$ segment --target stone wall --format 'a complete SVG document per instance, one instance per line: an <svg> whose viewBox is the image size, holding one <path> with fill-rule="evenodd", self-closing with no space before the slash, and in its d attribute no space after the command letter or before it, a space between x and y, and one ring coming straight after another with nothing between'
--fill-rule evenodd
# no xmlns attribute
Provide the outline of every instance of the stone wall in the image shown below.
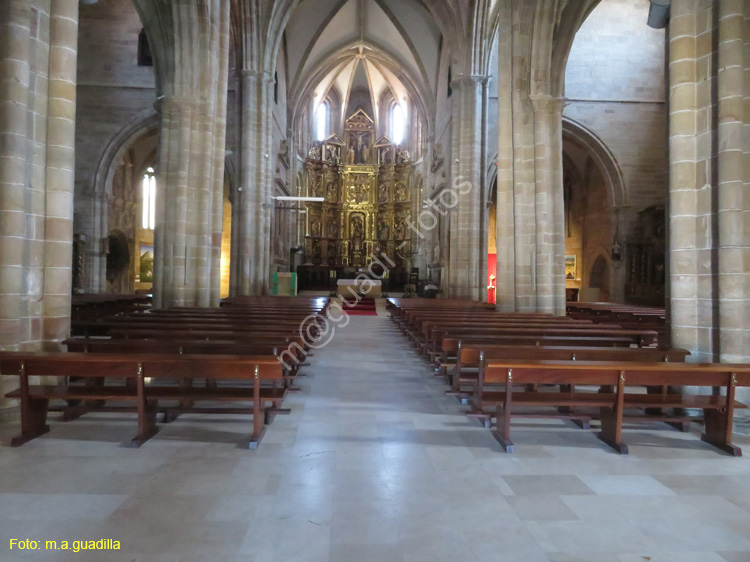
<svg viewBox="0 0 750 562"><path fill-rule="evenodd" d="M563 115L581 124L600 138L608 147L622 172L625 183L625 201L620 202L630 209L631 223L638 211L654 204L665 202L667 194L667 118L665 98L665 40L664 31L651 29L646 24L649 4L648 0L603 0L587 19L577 34L570 55L566 72L565 95L568 102Z"/></svg>

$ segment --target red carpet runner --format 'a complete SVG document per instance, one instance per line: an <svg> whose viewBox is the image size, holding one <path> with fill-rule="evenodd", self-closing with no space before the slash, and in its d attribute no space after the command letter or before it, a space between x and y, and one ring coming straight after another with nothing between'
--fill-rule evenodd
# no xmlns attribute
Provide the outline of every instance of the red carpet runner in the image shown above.
<svg viewBox="0 0 750 562"><path fill-rule="evenodd" d="M353 297L347 297L342 303L342 307L345 312L350 315L369 316L377 316L375 299L367 298L363 299L357 303ZM350 303L354 306L349 306Z"/></svg>

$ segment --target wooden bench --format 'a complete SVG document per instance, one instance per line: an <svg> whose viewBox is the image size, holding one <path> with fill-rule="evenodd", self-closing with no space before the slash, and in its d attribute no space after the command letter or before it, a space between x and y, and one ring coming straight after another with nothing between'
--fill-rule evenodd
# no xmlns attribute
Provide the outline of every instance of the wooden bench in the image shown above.
<svg viewBox="0 0 750 562"><path fill-rule="evenodd" d="M475 411L487 411L494 408L497 422L493 435L507 452L513 452L514 446L510 436L511 420L515 418L540 418L581 419L582 414L567 409L597 408L601 419L601 430L598 437L621 454L627 454L628 448L622 439L623 418L629 422L662 420L668 422L682 422L691 419L679 413L664 416L625 415L625 409L644 410L648 408L673 409L703 409L705 429L702 439L733 456L741 456L741 449L731 443L734 410L747 407L735 400L735 388L750 386L750 365L667 363L629 363L618 361L599 362L491 360L480 366L476 391L471 401ZM683 394L645 394L642 389L649 386L680 387L684 392L689 387L698 387L710 392L706 394L687 393ZM571 392L528 390L541 385L570 386ZM520 409L545 407L544 411L525 412ZM593 386L595 390L584 390L580 386Z"/></svg>
<svg viewBox="0 0 750 562"><path fill-rule="evenodd" d="M660 362L683 363L690 352L683 349L625 348L586 347L578 346L521 346L483 345L470 342L466 344L459 342L457 361L442 371L448 378L451 385L450 394L463 398L468 396L476 385L480 366L486 361L491 363L495 360L535 360L558 361L610 361L633 362ZM467 391L461 389L467 387L471 388Z"/></svg>
<svg viewBox="0 0 750 562"><path fill-rule="evenodd" d="M156 421L157 411L203 413L253 413L253 430L247 444L251 450L257 448L264 434L265 424L270 423L284 397L284 389L275 385L282 377L282 367L275 357L182 355L170 354L146 354L139 356L127 354L36 353L0 352L0 374L19 376L21 388L6 395L21 400L22 429L20 435L12 440L12 446L19 446L49 431L47 420L50 400L65 400L68 404L63 410L68 420L90 411L136 411L138 418L138 432L131 444L139 447L158 432ZM219 402L252 402L251 408L195 407L193 403L202 401ZM204 379L226 383L200 387L183 384L186 379ZM115 400L129 403L124 407L111 407L102 403ZM36 377L58 379L54 384L38 383ZM177 406L162 406L159 401L178 402Z"/></svg>
<svg viewBox="0 0 750 562"><path fill-rule="evenodd" d="M147 309L151 306L151 297L148 295L112 295L90 294L84 294L80 295L73 295L71 303L71 317L74 321L81 320L85 320L122 314L127 314L135 311Z"/></svg>
<svg viewBox="0 0 750 562"><path fill-rule="evenodd" d="M147 329L167 331L172 330L183 331L197 331L206 332L210 330L217 331L231 331L239 333L245 333L251 335L255 333L273 333L279 335L290 335L299 332L300 322L294 322L285 323L269 320L262 322L245 322L241 321L219 322L213 322L200 320L188 321L175 320L167 321L144 320L140 319L132 320L128 319L116 320L109 319L105 321L83 322L72 323L72 335L89 336L105 336L116 330L129 330Z"/></svg>
<svg viewBox="0 0 750 562"><path fill-rule="evenodd" d="M288 348L289 344L284 342L254 341L254 343L233 341L213 341L163 338L147 339L121 339L87 338L77 337L68 339L63 342L69 352L84 353L124 353L137 355L146 353L151 354L214 355L274 356L278 358L279 354ZM302 376L298 371L299 364L293 364L283 370L283 381L288 391L299 391L294 385L297 377ZM299 363L303 363L305 358L298 354Z"/></svg>

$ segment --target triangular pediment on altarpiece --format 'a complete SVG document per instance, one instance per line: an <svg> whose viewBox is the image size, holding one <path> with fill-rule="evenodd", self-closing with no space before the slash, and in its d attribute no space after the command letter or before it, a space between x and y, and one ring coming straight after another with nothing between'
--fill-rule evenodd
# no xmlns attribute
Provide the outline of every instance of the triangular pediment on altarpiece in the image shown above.
<svg viewBox="0 0 750 562"><path fill-rule="evenodd" d="M378 139L374 145L374 148L391 147L398 147L398 145L388 137L387 136L383 136L379 139Z"/></svg>
<svg viewBox="0 0 750 562"><path fill-rule="evenodd" d="M350 123L355 124L367 124L374 125L374 121L364 110L360 108L351 116L346 120L347 125Z"/></svg>
<svg viewBox="0 0 750 562"><path fill-rule="evenodd" d="M327 138L324 142L324 144L330 145L341 146L345 146L346 143L342 140L340 136L336 134L333 134Z"/></svg>

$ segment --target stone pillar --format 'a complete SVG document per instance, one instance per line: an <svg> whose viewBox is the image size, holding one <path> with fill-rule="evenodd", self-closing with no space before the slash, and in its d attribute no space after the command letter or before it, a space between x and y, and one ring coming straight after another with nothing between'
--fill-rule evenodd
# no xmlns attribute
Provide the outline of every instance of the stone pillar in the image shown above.
<svg viewBox="0 0 750 562"><path fill-rule="evenodd" d="M157 171L156 227L154 233L155 248L154 265L154 307L167 308L171 306L184 306L188 304L186 292L190 275L187 270L189 259L188 253L194 250L188 246L188 223L190 148L196 100L170 96L162 99L159 105L161 119L160 134L159 165Z"/></svg>
<svg viewBox="0 0 750 562"><path fill-rule="evenodd" d="M455 195L444 200L452 207L451 200L457 196L458 204L451 209L450 232L450 247L449 295L453 298L466 298L474 300L483 300L486 272L481 270L482 263L481 252L487 246L481 242L482 227L481 223L484 213L483 186L485 182L482 165L485 160L482 153L484 92L487 76L460 77L453 82L454 101L453 158L458 161L452 164L452 184L448 187Z"/></svg>
<svg viewBox="0 0 750 562"><path fill-rule="evenodd" d="M270 281L271 217L270 206L274 204L271 198L273 194L272 125L273 73L245 70L241 72L242 126L240 157L242 191L238 195L238 205L237 222L232 227L238 231L238 237L235 242L237 258L231 265L235 282L232 295L263 295L268 293Z"/></svg>
<svg viewBox="0 0 750 562"><path fill-rule="evenodd" d="M510 77L512 73L512 23L507 13L500 20L500 29L498 35L498 155L496 223L497 232L496 239L497 254L496 309L502 312L516 312L516 285L517 263L515 249L516 228L515 230L514 149L513 109L512 103L513 95L513 86Z"/></svg>
<svg viewBox="0 0 750 562"><path fill-rule="evenodd" d="M560 99L549 96L533 98L535 144L534 149L536 230L536 284L537 310L561 315L565 315L565 286L564 263L565 248L564 227L564 203L562 152L562 103Z"/></svg>
<svg viewBox="0 0 750 562"><path fill-rule="evenodd" d="M499 49L498 197L497 216L498 275L497 282L497 309L504 312L539 312L565 315L564 247L564 212L562 154L562 102L554 96L529 93L530 72L527 47L508 14L501 22Z"/></svg>
<svg viewBox="0 0 750 562"><path fill-rule="evenodd" d="M44 327L42 336L47 348L55 349L69 336L72 286L72 257L74 201L76 91L78 35L78 0L52 0L51 5L48 116L46 167L47 181L45 199L46 214L45 225L43 314L44 318Z"/></svg>
<svg viewBox="0 0 750 562"><path fill-rule="evenodd" d="M27 226L29 211L29 190L27 171L28 142L27 135L29 114L33 115L34 108L27 105L31 98L29 94L31 31L33 12L25 0L11 0L0 5L0 34L7 39L0 44L0 58L4 71L0 78L2 85L0 103L0 145L2 149L0 160L0 345L5 349L14 350L29 342L31 333L31 320L29 306L29 287L25 279L29 279L32 251L36 258L34 262L38 271L42 254L42 242L29 240L27 236ZM0 377L0 385L6 384L7 379ZM35 194L34 202L39 201L39 196ZM43 189L42 185L36 185L37 189Z"/></svg>
<svg viewBox="0 0 750 562"><path fill-rule="evenodd" d="M229 3L216 0L201 3L194 0L176 3L165 0L135 0L153 50L159 97L158 107L161 119L156 213L154 279L154 307L161 308L179 306L218 306L220 293L220 255L222 223L229 43Z"/></svg>
<svg viewBox="0 0 750 562"><path fill-rule="evenodd" d="M743 137L743 133L750 120L750 106L745 110L745 97L750 95L744 84L746 70L750 70L750 59L744 57L744 51L750 38L742 34L746 26L745 17L750 18L750 2L739 0L723 0L719 3L718 88L718 200L717 217L719 225L718 264L718 288L721 361L726 362L750 362L750 331L747 313L750 309L750 229L746 221L750 216L750 197L746 195L750 174L750 168L743 167L750 146L750 138Z"/></svg>
<svg viewBox="0 0 750 562"><path fill-rule="evenodd" d="M597 2L593 0L535 2L528 0L510 0L499 5L498 54L499 110L498 115L498 186L497 231L498 258L497 309L506 312L540 312L561 316L565 314L564 243L564 209L562 155L562 100L566 61L577 29Z"/></svg>
<svg viewBox="0 0 750 562"><path fill-rule="evenodd" d="M709 62L711 54L710 42L699 54L697 44L697 22L696 3L683 1L672 6L669 30L670 190L669 200L670 210L670 300L672 344L690 350L695 361L710 361L714 359L711 340L713 326L711 268L711 223L706 211L710 212L711 197L709 180L705 157L698 163L698 143L710 147L710 132L707 106L702 107L706 115L699 126L696 119L698 89L703 88L702 94L710 96ZM702 59L706 72L703 76L704 84L698 85L698 59ZM710 33L709 26L702 33Z"/></svg>
<svg viewBox="0 0 750 562"><path fill-rule="evenodd" d="M692 0L684 0L673 5L670 27L670 250L671 317L673 344L692 350L694 360L740 362L749 361L747 317L748 260L750 255L746 222L750 203L744 195L744 189L750 177L750 169L743 165L750 141L745 133L750 116L744 109L748 89L746 85L748 68L747 39L743 39L750 7L738 0L703 6Z"/></svg>
<svg viewBox="0 0 750 562"><path fill-rule="evenodd" d="M750 260L750 200L746 195L750 181L750 114L748 102L750 94L750 3L739 0L729 0L707 4L693 0L673 1L669 33L670 137L670 301L672 344L690 350L692 361L750 362L750 340L747 319L750 308L750 278L748 267ZM738 391L739 400L748 399L747 391Z"/></svg>
<svg viewBox="0 0 750 562"><path fill-rule="evenodd" d="M52 0L46 12L44 2L37 5L21 0L10 0L0 4L0 34L7 40L0 42L0 59L5 70L0 79L0 195L0 349L11 350L56 349L69 332L72 279L72 247L74 144L78 23L78 0ZM16 383L0 377L0 417L7 404L1 397Z"/></svg>

